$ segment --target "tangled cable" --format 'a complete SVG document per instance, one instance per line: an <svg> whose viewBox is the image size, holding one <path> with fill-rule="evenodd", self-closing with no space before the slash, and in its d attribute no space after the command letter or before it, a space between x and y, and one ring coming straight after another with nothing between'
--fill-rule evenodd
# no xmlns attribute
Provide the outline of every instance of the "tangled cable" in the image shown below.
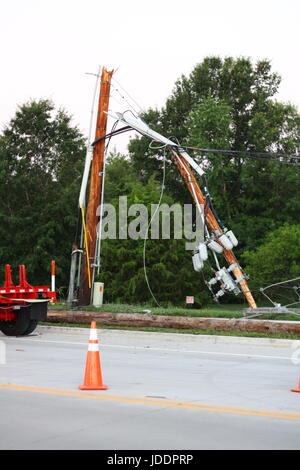
<svg viewBox="0 0 300 470"><path fill-rule="evenodd" d="M160 149L164 148L163 157L163 176L161 186L161 190L159 200L155 210L151 218L146 230L144 239L143 248L143 265L145 280L149 291L153 299L159 308L161 306L157 300L151 288L148 277L147 273L146 262L146 242L148 237L149 229L154 219L161 204L162 199L164 192L165 185L166 167L166 150L167 146L166 144L161 147L158 148ZM150 147L152 141L149 146Z"/></svg>

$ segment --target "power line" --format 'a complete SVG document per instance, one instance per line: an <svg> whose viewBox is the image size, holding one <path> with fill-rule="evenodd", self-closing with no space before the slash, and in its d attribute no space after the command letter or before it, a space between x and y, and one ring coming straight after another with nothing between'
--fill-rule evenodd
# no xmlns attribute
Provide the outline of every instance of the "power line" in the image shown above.
<svg viewBox="0 0 300 470"><path fill-rule="evenodd" d="M116 79L117 78L113 77L112 78L118 85L127 95L139 109L141 113L143 110L141 106L139 104L125 89ZM119 93L120 95L120 92L114 87ZM133 108L131 109L134 109L132 105L129 105ZM121 95L125 100L127 102L125 98Z"/></svg>
<svg viewBox="0 0 300 470"><path fill-rule="evenodd" d="M271 161L277 163L284 164L290 166L300 166L300 156L295 154L290 154L266 152L239 151L235 150L223 149L213 149L197 147L185 146L178 144L177 144L167 146L172 147L180 152L189 150L196 151L203 153L211 153L219 155L225 155L231 157L235 157L246 158L263 161ZM131 126L125 126L110 133L98 139L91 144L94 146L100 141L107 138L112 139L110 138L114 136L132 130Z"/></svg>
<svg viewBox="0 0 300 470"><path fill-rule="evenodd" d="M292 161L280 160L281 159L288 159L295 160L296 162L300 161L300 156L295 154L291 154L271 152L262 152L246 151L242 151L226 149L211 149L198 147L184 146L173 146L180 150L188 151L187 150L197 151L203 153L211 153L232 156L232 157L251 158L260 160L265 161L274 161L278 163L288 164L294 166L299 166L300 164Z"/></svg>

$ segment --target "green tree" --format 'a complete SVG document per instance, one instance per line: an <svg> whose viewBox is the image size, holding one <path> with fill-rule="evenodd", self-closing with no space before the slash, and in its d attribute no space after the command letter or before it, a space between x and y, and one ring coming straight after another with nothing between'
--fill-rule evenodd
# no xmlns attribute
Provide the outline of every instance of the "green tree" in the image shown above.
<svg viewBox="0 0 300 470"><path fill-rule="evenodd" d="M299 153L300 143L300 116L294 106L274 101L281 80L278 74L272 72L270 61L261 60L254 64L249 58L231 58L207 57L201 63L197 64L188 77L183 76L176 82L173 92L160 112L151 110L142 117L152 125L155 120L156 129L165 135L177 137L182 144L204 148L264 152ZM256 248L267 232L278 227L285 221L292 223L299 220L299 203L300 199L299 170L275 163L221 154L194 152L193 156L206 170L208 183L215 207L221 219L236 231L240 238L239 252L246 247ZM133 164L140 168L144 167L144 177L150 177L155 156L152 151L153 161L149 167L149 148L147 157L142 153L146 142L144 137L131 142L129 149ZM168 173L167 191L176 201L187 202L191 199L174 165ZM156 157L157 168L161 167L161 161Z"/></svg>
<svg viewBox="0 0 300 470"><path fill-rule="evenodd" d="M300 232L300 224L292 225L285 224L281 227L268 233L263 243L254 251L245 251L242 256L245 263L247 271L254 280L264 283L269 283L283 281L294 277L300 276L300 246L299 242Z"/></svg>
<svg viewBox="0 0 300 470"><path fill-rule="evenodd" d="M250 284L254 290L258 290L262 286L266 287L275 283L291 280L300 277L300 246L299 242L300 232L300 224L289 225L285 224L279 228L268 233L263 243L254 251L245 251L242 256L243 262L245 263L247 272L250 276ZM281 284L280 286L275 285L266 291L273 301L280 303L283 305L299 300L292 286L299 285L299 279L298 282ZM266 298L262 297L260 298L266 303Z"/></svg>
<svg viewBox="0 0 300 470"><path fill-rule="evenodd" d="M185 239L151 239L150 234L146 244L145 256L146 274L144 270L144 238L143 233L139 239L104 239L101 244L101 270L99 278L105 285L105 298L107 302L127 302L131 303L144 302L154 302L146 282L147 276L151 290L159 303L165 305L169 303L185 305L185 295L195 295L199 304L207 303L209 296L202 280L195 276L192 267L191 252L185 251ZM151 204L157 204L160 199L161 192L162 173L160 177L160 183L153 177L145 183L138 179L138 175L130 162L121 155L111 155L108 161L106 179L105 202L113 205L116 209L117 221L119 220L119 196L127 196L128 209L132 204L144 204L148 211L148 224L151 217ZM173 204L173 199L164 192L161 203ZM129 217L128 225L134 218L135 217ZM119 223L116 230L119 231Z"/></svg>
<svg viewBox="0 0 300 470"><path fill-rule="evenodd" d="M56 260L59 285L67 285L69 270L69 254L76 227L77 202L84 158L85 141L79 130L71 124L71 117L62 109L56 111L53 103L48 100L28 102L19 107L15 116L5 128L0 138L0 235L1 239L0 254L1 265L11 264L16 272L19 264L26 264L29 282L36 285L45 283L49 284L51 258ZM17 282L17 272L15 274L15 282Z"/></svg>

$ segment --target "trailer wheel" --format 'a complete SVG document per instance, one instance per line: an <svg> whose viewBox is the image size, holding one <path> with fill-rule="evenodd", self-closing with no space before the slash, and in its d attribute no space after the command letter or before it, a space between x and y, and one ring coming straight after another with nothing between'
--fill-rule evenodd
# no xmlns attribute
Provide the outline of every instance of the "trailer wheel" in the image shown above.
<svg viewBox="0 0 300 470"><path fill-rule="evenodd" d="M21 334L23 335L28 335L32 333L36 328L38 324L38 320L30 320L28 328L26 329L24 333Z"/></svg>
<svg viewBox="0 0 300 470"><path fill-rule="evenodd" d="M0 330L7 336L18 336L23 335L29 326L29 320L28 318L28 322L18 322L17 320L5 321L0 322Z"/></svg>
<svg viewBox="0 0 300 470"><path fill-rule="evenodd" d="M5 335L10 336L20 336L24 335L27 330L29 329L30 325L30 312L27 307L21 307L17 314L16 319L9 321L0 321L0 329Z"/></svg>

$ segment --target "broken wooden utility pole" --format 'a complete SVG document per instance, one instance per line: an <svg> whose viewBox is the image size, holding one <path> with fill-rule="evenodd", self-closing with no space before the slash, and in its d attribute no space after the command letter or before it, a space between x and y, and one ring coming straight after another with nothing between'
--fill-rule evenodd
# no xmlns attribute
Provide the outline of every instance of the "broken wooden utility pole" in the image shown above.
<svg viewBox="0 0 300 470"><path fill-rule="evenodd" d="M173 155L173 159L183 177L186 184L196 204L205 207L205 199L201 190L189 165L185 160L182 155L171 150L171 154ZM233 267L232 271L239 284L241 289L251 308L256 310L256 303L249 288L245 277L232 250L224 249L223 254L229 265ZM218 232L223 233L213 213L209 207L206 214L206 222L212 233Z"/></svg>
<svg viewBox="0 0 300 470"><path fill-rule="evenodd" d="M100 199L102 190L105 149L105 139L99 141L94 147L91 169L89 196L86 214L86 224L84 221L84 212L82 209L83 226L85 223L85 252L83 258L80 292L79 293L79 305L89 305L91 300L93 272L96 262L95 256L96 252L97 230L97 225L99 221L99 215L97 215L97 210L100 204ZM106 135L107 121L107 114L109 103L111 80L114 71L107 71L104 66L102 70L100 89L97 120L95 134L95 141Z"/></svg>

